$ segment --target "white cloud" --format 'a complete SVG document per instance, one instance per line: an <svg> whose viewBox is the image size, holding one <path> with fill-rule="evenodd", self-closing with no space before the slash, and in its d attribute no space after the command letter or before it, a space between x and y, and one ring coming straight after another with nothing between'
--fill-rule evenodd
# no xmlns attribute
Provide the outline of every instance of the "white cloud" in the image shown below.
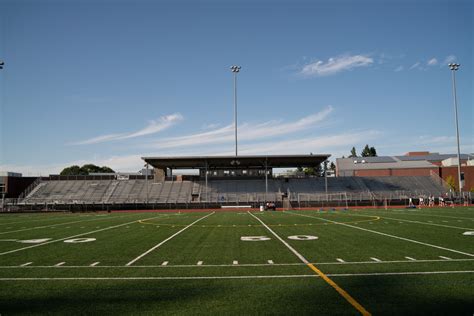
<svg viewBox="0 0 474 316"><path fill-rule="evenodd" d="M404 70L404 66L397 66L399 67L395 68L394 72L395 70L395 72L399 72Z"/></svg>
<svg viewBox="0 0 474 316"><path fill-rule="evenodd" d="M409 69L412 70L413 69L420 68L421 63L420 62L416 62L416 63L412 65Z"/></svg>
<svg viewBox="0 0 474 316"><path fill-rule="evenodd" d="M160 117L158 120L151 120L147 126L137 131L128 133L123 133L103 135L95 137L85 140L72 143L72 145L85 145L101 143L111 141L121 140L133 138L157 133L168 128L172 126L183 119L182 115L179 113L175 113L170 115Z"/></svg>
<svg viewBox="0 0 474 316"><path fill-rule="evenodd" d="M456 56L452 55L450 55L446 57L442 65L440 66L445 66L456 61Z"/></svg>
<svg viewBox="0 0 474 316"><path fill-rule="evenodd" d="M427 64L429 66L434 66L438 64L438 60L435 58L433 58L429 60L428 59Z"/></svg>
<svg viewBox="0 0 474 316"><path fill-rule="evenodd" d="M374 61L373 59L367 56L363 55L355 55L353 56L341 56L337 57L329 58L327 62L319 60L315 62L306 65L301 69L300 74L307 77L318 76L332 75L346 70L350 70L354 68L370 66Z"/></svg>
<svg viewBox="0 0 474 316"><path fill-rule="evenodd" d="M253 141L266 138L285 135L315 127L321 125L333 110L333 106L328 106L320 112L306 116L296 121L290 122L272 121L268 121L261 123L254 124L250 123L244 123L238 126L238 137L239 141ZM205 132L160 140L149 146L162 149L168 148L201 146L208 144L213 144L231 142L234 138L234 125L232 124L223 127Z"/></svg>

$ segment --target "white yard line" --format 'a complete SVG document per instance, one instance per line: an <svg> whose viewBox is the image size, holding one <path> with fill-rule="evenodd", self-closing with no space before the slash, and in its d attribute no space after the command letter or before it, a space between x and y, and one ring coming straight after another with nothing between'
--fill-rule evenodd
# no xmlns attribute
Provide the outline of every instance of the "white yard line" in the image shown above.
<svg viewBox="0 0 474 316"><path fill-rule="evenodd" d="M19 266L21 267L25 267L32 264L34 262L29 262L25 263Z"/></svg>
<svg viewBox="0 0 474 316"><path fill-rule="evenodd" d="M102 220L108 220L111 218L102 217L100 218L99 218L84 220L68 222L41 226L32 227L23 229L15 230L10 231L0 232L0 235L18 232L34 230L38 229L47 228L49 227L54 228L56 226L71 224L76 223L81 223L93 221ZM117 219L119 218L128 217L135 215L135 214L131 215L126 215L118 217L113 217Z"/></svg>
<svg viewBox="0 0 474 316"><path fill-rule="evenodd" d="M443 215L429 214L416 212L410 211L407 212L403 210L398 210L403 212L400 214L407 215L421 216L438 217L450 218L459 219L471 219L473 218L459 217ZM379 212L385 213L389 213L394 214L390 211L376 210Z"/></svg>
<svg viewBox="0 0 474 316"><path fill-rule="evenodd" d="M89 265L91 266L92 267L93 267L97 266L100 262L95 262Z"/></svg>
<svg viewBox="0 0 474 316"><path fill-rule="evenodd" d="M29 246L12 250L0 253L0 256L12 253L41 246L62 241L68 239L70 239L87 235L107 230L116 228L134 223L135 223L141 220L148 220L158 218L161 216L155 216L157 217L153 217L145 219L141 219L126 223L107 227L102 229L92 231L71 236L42 243Z"/></svg>
<svg viewBox="0 0 474 316"><path fill-rule="evenodd" d="M204 280L227 279L256 279L289 278L318 278L320 275L312 274L300 274L296 275L257 275L235 276L193 276L179 277L175 276L167 277L25 277L13 278L15 277L0 278L0 281L70 281L93 280L97 281L102 280L117 280L121 281L126 280ZM385 276L408 275L425 275L448 274L469 274L474 273L474 270L456 271L430 271L406 272L360 273L332 274L327 274L327 276L336 277L348 277L371 276Z"/></svg>
<svg viewBox="0 0 474 316"><path fill-rule="evenodd" d="M456 253L465 255L470 257L474 257L474 254L469 253L456 250L444 247L439 246L418 241L385 233L356 226L351 225L344 223L330 220L313 216L308 215L289 212L284 212L286 213L298 216L300 216L312 218L324 221L333 223L352 228L384 236L393 238L410 242L423 245L426 246L444 250Z"/></svg>
<svg viewBox="0 0 474 316"><path fill-rule="evenodd" d="M416 261L417 260L411 257L404 257L407 259L412 261Z"/></svg>
<svg viewBox="0 0 474 316"><path fill-rule="evenodd" d="M430 263L434 262L438 263L447 262L455 262L474 261L474 259L453 259L449 260L443 259L412 260L387 261L383 261L379 262L373 261L347 262L323 262L313 263L311 264L324 265L339 265L344 264L344 265L375 264L412 263ZM168 265L169 261L165 261L160 265L153 265L115 266L97 266L97 268L167 268L196 268L196 265ZM264 264L241 264L237 265L229 264L206 264L201 267L269 267L268 263ZM305 265L304 263L274 263L273 266L298 266ZM21 268L21 266L0 266L0 269L6 269ZM27 268L51 268L55 266L24 266ZM74 266L64 266L61 268L88 268L91 266Z"/></svg>
<svg viewBox="0 0 474 316"><path fill-rule="evenodd" d="M381 262L383 261L379 259L374 257L371 257L370 259L376 262Z"/></svg>
<svg viewBox="0 0 474 316"><path fill-rule="evenodd" d="M59 263L53 266L58 267L59 267L65 264L67 262L61 262Z"/></svg>
<svg viewBox="0 0 474 316"><path fill-rule="evenodd" d="M198 222L214 214L216 212L212 212L212 213L206 215L193 222L169 237L137 257L126 264L126 266L130 266L131 265L145 256L170 240Z"/></svg>
<svg viewBox="0 0 474 316"><path fill-rule="evenodd" d="M247 213L256 219L271 233L279 240L294 254L329 285L335 290L350 304L364 316L372 315L347 292L338 285L333 281L325 274L314 265L311 263L301 254L277 234L267 225L259 218L253 214L249 210Z"/></svg>
<svg viewBox="0 0 474 316"><path fill-rule="evenodd" d="M336 260L341 263L345 263L345 261L343 259L339 258L336 259Z"/></svg>
<svg viewBox="0 0 474 316"><path fill-rule="evenodd" d="M450 228L466 230L474 230L474 228L467 228L455 226L446 225L442 224L436 224L428 222L424 222L408 220L402 219L394 218L383 216L379 216L380 218L393 220L407 222L413 223L426 225L443 227ZM361 216L363 217L370 216L372 215L353 214L349 214L348 215L357 216Z"/></svg>
<svg viewBox="0 0 474 316"><path fill-rule="evenodd" d="M448 257L442 256L438 256L441 258L447 260L451 260L453 259Z"/></svg>

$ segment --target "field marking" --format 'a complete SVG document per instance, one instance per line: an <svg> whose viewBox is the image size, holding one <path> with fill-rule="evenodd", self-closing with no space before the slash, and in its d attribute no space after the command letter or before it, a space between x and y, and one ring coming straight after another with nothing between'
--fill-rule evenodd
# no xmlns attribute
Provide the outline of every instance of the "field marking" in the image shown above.
<svg viewBox="0 0 474 316"><path fill-rule="evenodd" d="M289 212L285 211L285 213L291 214L299 216L307 217L330 222L356 229L357 229L377 234L384 236L402 240L431 247L448 251L461 254L472 257L474 257L474 254L464 252L444 247L426 243L406 238L388 234L377 231L364 228L346 224L341 222L338 222L322 218L320 218L308 215Z"/></svg>
<svg viewBox="0 0 474 316"><path fill-rule="evenodd" d="M383 261L379 259L374 257L371 257L370 259L376 262L381 262Z"/></svg>
<svg viewBox="0 0 474 316"><path fill-rule="evenodd" d="M215 211L204 216L193 222L177 232L161 242L156 245L137 257L132 260L126 264L126 266L130 266L131 265L142 258L170 240L198 222L214 214L215 214Z"/></svg>
<svg viewBox="0 0 474 316"><path fill-rule="evenodd" d="M459 219L467 219L472 220L472 218L461 217L457 217L445 215L439 215L433 214L419 213L413 214L415 213L410 213L410 212L414 212L412 211L408 211L409 213L402 213L405 215L426 216L428 216L433 217L431 216L438 217L450 218ZM376 210L379 212L387 213L391 213L390 211ZM399 211L406 212L405 210L397 210Z"/></svg>
<svg viewBox="0 0 474 316"><path fill-rule="evenodd" d="M34 262L29 262L25 263L19 266L21 267L25 267L32 264Z"/></svg>
<svg viewBox="0 0 474 316"><path fill-rule="evenodd" d="M136 221L129 222L122 224L111 226L101 229L88 232L79 234L77 235L67 237L46 242L25 247L12 250L0 253L0 256L28 249L45 245L58 242L65 240L83 236L107 230L116 228L134 223L138 222L138 220L134 220ZM151 217L154 218L158 218L156 217Z"/></svg>
<svg viewBox="0 0 474 316"><path fill-rule="evenodd" d="M449 260L443 259L425 259L410 261L412 260L385 261L377 262L373 261L345 262L318 262L317 265L341 265L378 264L376 265L385 264L402 263L406 264L417 263L438 263L474 261L474 259L453 259ZM97 266L97 268L168 268L196 268L196 265L168 265L169 261L165 261L160 265L141 265L125 266L121 265L113 266ZM217 267L269 267L268 262L263 264L241 264L237 265L229 264L210 264L202 265L202 267L210 267L208 268ZM301 263L274 263L273 266L302 266L307 264ZM52 268L55 266L26 266L31 269L40 268L42 269L47 268ZM88 268L91 266L74 266L66 266L60 267L65 269L70 268ZM0 266L0 269L11 269L20 268L20 266Z"/></svg>
<svg viewBox="0 0 474 316"><path fill-rule="evenodd" d="M174 276L168 277L22 277L16 278L12 277L0 278L0 281L73 281L92 280L90 281L111 280L160 280L207 280L230 279L269 279L292 278L318 278L322 276L315 274L295 274L291 275L256 275L234 276L192 276L178 277ZM469 274L474 273L474 270L462 270L464 271L455 270L453 271L430 271L408 272L392 272L356 273L343 273L327 274L328 276L335 277L349 277L372 276L389 276L412 275L426 275L449 274Z"/></svg>
<svg viewBox="0 0 474 316"><path fill-rule="evenodd" d="M345 263L345 261L343 259L339 258L336 259L336 260L341 263Z"/></svg>
<svg viewBox="0 0 474 316"><path fill-rule="evenodd" d="M98 265L100 262L95 262L91 264L90 263L90 267L94 267Z"/></svg>
<svg viewBox="0 0 474 316"><path fill-rule="evenodd" d="M55 228L55 226L65 225L75 223L81 223L99 220L108 220L111 218L100 218L96 219L91 219L75 221L49 225L32 227L23 229L8 231L4 232L0 232L0 235L12 233L17 232L27 231L45 228L52 227L50 228ZM123 215L125 216L116 217L114 218L118 218L129 217L133 215Z"/></svg>
<svg viewBox="0 0 474 316"><path fill-rule="evenodd" d="M417 260L411 257L404 257L407 259L412 261L416 261Z"/></svg>
<svg viewBox="0 0 474 316"><path fill-rule="evenodd" d="M451 260L453 259L448 257L442 256L438 256L441 258L447 260Z"/></svg>
<svg viewBox="0 0 474 316"><path fill-rule="evenodd" d="M65 264L67 262L61 262L59 263L53 266L58 267L59 267Z"/></svg>
<svg viewBox="0 0 474 316"><path fill-rule="evenodd" d="M435 223L415 221L402 219L380 216L380 218L407 222L421 224L433 226L446 227L446 228L463 229L471 230L474 229L474 228L468 228L453 226L441 224L435 224ZM359 216L363 216L365 215L359 214L347 214L350 215Z"/></svg>
<svg viewBox="0 0 474 316"><path fill-rule="evenodd" d="M308 261L305 257L298 252L290 245L269 227L259 218L253 214L249 210L247 213L256 219L270 232L279 240L294 254L304 263L319 276L327 283L333 287L338 293L356 309L363 315L365 316L372 315L361 305L348 293L340 287L320 270L313 264Z"/></svg>

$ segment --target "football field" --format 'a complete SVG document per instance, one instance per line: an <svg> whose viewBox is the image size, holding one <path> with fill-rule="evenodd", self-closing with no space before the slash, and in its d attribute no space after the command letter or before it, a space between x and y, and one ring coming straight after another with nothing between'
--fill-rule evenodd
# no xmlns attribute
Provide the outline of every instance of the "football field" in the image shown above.
<svg viewBox="0 0 474 316"><path fill-rule="evenodd" d="M244 211L145 212L6 214L0 214L0 314L82 314L86 313L129 314L329 314L346 315L361 314L474 315L474 207L448 208L369 210L318 210L266 212Z"/></svg>

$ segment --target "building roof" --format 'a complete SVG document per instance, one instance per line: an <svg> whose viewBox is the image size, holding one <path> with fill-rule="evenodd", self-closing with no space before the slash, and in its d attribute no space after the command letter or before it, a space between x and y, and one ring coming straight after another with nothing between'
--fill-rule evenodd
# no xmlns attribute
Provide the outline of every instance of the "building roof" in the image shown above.
<svg viewBox="0 0 474 316"><path fill-rule="evenodd" d="M436 168L436 166L429 162L425 160L405 161L398 160L391 157L366 157L362 158L359 157L355 158L340 158L336 159L338 171L357 170L365 170L388 169L401 169L424 168ZM392 158L391 161L387 159L379 159L381 160L373 159L367 159L369 158Z"/></svg>
<svg viewBox="0 0 474 316"><path fill-rule="evenodd" d="M267 155L237 156L196 156L174 157L142 157L143 160L156 168L190 169L207 167L217 169L244 168L252 169L263 168L266 166L270 168L301 167L315 167L329 158L330 154L316 154L312 155Z"/></svg>

